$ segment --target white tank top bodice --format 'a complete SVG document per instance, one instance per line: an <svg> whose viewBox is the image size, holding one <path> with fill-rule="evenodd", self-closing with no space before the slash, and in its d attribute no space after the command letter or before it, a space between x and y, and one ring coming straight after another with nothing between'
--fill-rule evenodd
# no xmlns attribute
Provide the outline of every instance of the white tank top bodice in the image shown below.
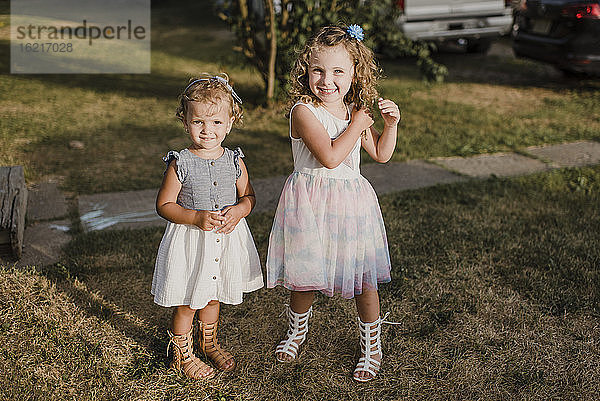
<svg viewBox="0 0 600 401"><path fill-rule="evenodd" d="M314 156L307 147L301 138L295 138L291 136L291 117L290 119L290 133L291 143L294 165L294 171L317 176L342 179L357 178L360 174L360 157L361 139L359 138L351 152L340 165L332 169L325 168ZM330 138L334 139L344 132L350 122L350 118L346 120L337 118L330 113L322 106L316 107L310 104L302 103L296 103L292 108L290 115L295 107L301 104L307 107L323 125Z"/></svg>

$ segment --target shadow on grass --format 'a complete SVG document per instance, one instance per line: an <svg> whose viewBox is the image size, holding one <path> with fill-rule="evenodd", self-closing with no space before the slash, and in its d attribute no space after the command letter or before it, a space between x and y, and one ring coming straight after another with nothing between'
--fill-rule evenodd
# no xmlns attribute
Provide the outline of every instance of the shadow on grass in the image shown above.
<svg viewBox="0 0 600 401"><path fill-rule="evenodd" d="M600 187L600 169L569 169L517 179L498 179L435 187L394 197L384 197L382 202L392 250L393 265L397 266L389 291L396 296L408 291L407 282L450 279L430 297L419 296L422 312L430 316L429 322L438 328L450 323L453 315L475 312L477 303L469 287L465 267L484 266L499 284L510 288L551 315L561 315L567 313L600 313L600 253L597 245L600 229L597 208L600 203L597 192Z"/></svg>
<svg viewBox="0 0 600 401"><path fill-rule="evenodd" d="M148 229L98 232L78 235L64 250L67 258L66 265L59 264L47 267L41 271L55 283L60 290L66 293L77 306L89 316L110 324L116 330L133 339L141 348L141 354L135 356L135 362L131 364L130 375L134 378L150 374L155 369L166 368L165 347L167 340L165 332L169 316L153 304L149 289L151 281L155 253L162 234L162 228L146 228Z"/></svg>
<svg viewBox="0 0 600 401"><path fill-rule="evenodd" d="M144 379L154 375L162 376L169 366L165 351L168 340L166 332L170 324L171 308L163 308L154 304L150 290L156 253L164 228L156 227L147 229L94 232L79 234L65 248L66 262L45 268L42 272L86 314L112 326L116 330L135 341L137 345L133 350L134 355L128 366L128 378L133 380ZM262 375L263 358L274 345L263 339L272 331L271 320L265 317L271 307L281 309L284 300L273 302L276 292L257 291L245 296L246 302L239 306L222 305L220 324L220 343L227 345L238 358L238 369L252 370L254 375ZM255 228L253 232L264 260L272 213L258 214L249 219ZM219 380L235 381L241 378L234 376ZM184 380L186 386L193 386L195 382ZM244 342L242 350L238 344Z"/></svg>
<svg viewBox="0 0 600 401"><path fill-rule="evenodd" d="M171 308L157 307L150 292L156 254L164 230L161 226L134 230L110 230L78 234L65 248L65 264L58 264L42 269L42 273L55 283L86 314L109 324L116 330L133 339L140 347L129 369L132 378L150 375L155 369L167 369L166 346L168 339L166 331L170 324ZM269 303L278 309L282 308L283 300L273 303L274 292L269 292L269 301L264 301L265 293L261 291L246 295L262 300L258 310L255 302L246 302L238 306L223 305L220 327L224 337L235 343L234 336L242 330L236 326L258 314L266 312ZM273 213L255 213L248 218L264 266ZM254 334L245 334L249 338L261 337ZM265 330L269 329L270 323L266 320ZM247 325L246 330L251 330L251 326Z"/></svg>
<svg viewBox="0 0 600 401"><path fill-rule="evenodd" d="M498 38L495 44L498 50L489 54L482 54L468 53L454 46L442 46L431 54L433 59L447 68L448 72L445 82L450 83L471 83L526 88L526 87L551 89L556 91L571 90L588 93L597 91L600 87L600 78L567 76L556 69L550 64L514 57L512 50L512 41L510 37ZM416 59L410 57L400 58L391 58L383 56L378 56L383 67L386 75L405 76L414 79L419 79L419 72L416 63Z"/></svg>
<svg viewBox="0 0 600 401"><path fill-rule="evenodd" d="M158 188L161 182L164 168L161 158L170 148L170 142L185 138L174 125L160 124L151 127L136 125L146 123L141 121L127 124L100 127L80 132L76 128L65 130L59 135L47 136L27 146L31 168L38 174L58 175L62 177L61 185L64 190L82 194ZM82 148L77 148L69 145L74 140L78 141Z"/></svg>
<svg viewBox="0 0 600 401"><path fill-rule="evenodd" d="M78 88L92 91L98 94L121 93L133 98L142 97L172 99L175 103L181 87L186 81L176 77L153 73L151 74L22 74L14 75L25 78L29 81L36 81L41 84L53 86L59 86L67 88ZM10 65L2 63L1 69L10 72Z"/></svg>
<svg viewBox="0 0 600 401"><path fill-rule="evenodd" d="M418 300L417 324L404 335L427 336L452 324L455 316L476 313L477 301L468 282L475 279L471 269L478 266L485 269L490 276L485 280L497 280L497 284L511 288L552 315L583 312L600 314L600 255L597 245L600 223L596 211L599 201L595 192L600 182L600 168L567 170L516 180L494 179L478 182L440 186L382 197L381 202L387 227L393 266L393 281L381 287L383 302L400 303L409 298ZM109 303L119 305L144 321L153 320L157 317L147 311L153 308L149 290L155 255L162 231L159 227L141 230L94 232L78 236L67 246L68 274L83 279L93 293L98 291ZM263 261L265 257L272 214L251 216L254 236ZM143 281L127 296L145 300L128 305L113 294L127 294L128 282L108 277L126 277L135 275ZM81 303L90 306L90 311L106 318L119 317L117 312L95 301ZM413 293L416 283L425 283L441 285L417 295ZM130 325L127 329L135 336L147 338L141 329ZM587 177L587 188L577 190L581 175Z"/></svg>
<svg viewBox="0 0 600 401"><path fill-rule="evenodd" d="M78 88L92 91L99 94L125 94L131 98L142 97L171 100L175 103L181 91L189 79L194 75L197 76L204 72L212 73L229 72L233 69L239 69L240 60L231 55L231 60L223 57L223 64L227 66L214 71L204 71L206 67L200 67L196 74L181 76L177 76L152 72L148 74L22 74L14 75L24 77L29 81L36 81L45 85L60 86L66 88ZM236 90L243 98L245 107L255 107L263 104L263 88L259 85L242 81L234 83ZM9 61L10 47L9 42L0 40L0 73L10 74L10 65ZM215 57L201 63L216 62ZM189 59L190 62L199 62L199 59ZM197 53L203 54L202 48Z"/></svg>
<svg viewBox="0 0 600 401"><path fill-rule="evenodd" d="M502 394L510 398L544 393L544 398L568 399L576 393L592 394L588 379L595 374L597 348L587 335L597 330L600 251L598 245L600 168L568 169L514 179L494 179L442 186L381 196L393 265L393 281L380 287L382 311L391 311L391 320L403 322L401 327L383 329L385 362L376 383L358 387L349 378L358 353L353 301L317 296L310 336L296 364L276 364L272 349L285 330L285 320L277 318L288 295L283 289L254 291L241 305L223 308L221 338L238 358L240 374L219 379L223 388L246 399L340 399L367 400L408 398L433 399L493 399ZM161 376L166 368L164 328L169 324L169 311L153 305L150 290L154 260L163 229L150 229L97 232L77 235L67 247L65 263L46 270L46 274L86 314L114 327L138 343L127 379ZM249 221L263 264L266 254L273 213L251 215Z"/></svg>
<svg viewBox="0 0 600 401"><path fill-rule="evenodd" d="M170 60L174 58L192 63L198 63L200 68L206 65L215 63L236 69L245 68L251 69L240 54L234 52L233 36L230 32L227 24L214 15L212 1L188 1L184 2L162 1L152 5L152 58L158 57L159 52ZM22 74L29 80L52 85L58 85L68 88L78 88L90 90L99 93L125 93L133 97L152 97L168 99L176 99L189 76L180 77L152 72L148 74ZM262 103L263 92L262 88L240 82L236 87L248 105L257 105ZM0 73L10 74L10 40L0 40ZM215 73L220 71L207 71L201 70L196 73L208 72Z"/></svg>

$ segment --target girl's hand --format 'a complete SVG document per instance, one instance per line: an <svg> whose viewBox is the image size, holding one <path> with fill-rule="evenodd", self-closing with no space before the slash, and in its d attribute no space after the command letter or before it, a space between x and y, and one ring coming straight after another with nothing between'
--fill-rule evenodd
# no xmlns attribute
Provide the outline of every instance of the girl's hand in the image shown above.
<svg viewBox="0 0 600 401"><path fill-rule="evenodd" d="M213 211L202 210L195 212L194 220L193 224L205 231L212 231L216 227L220 227L223 223L225 219L221 214L221 212Z"/></svg>
<svg viewBox="0 0 600 401"><path fill-rule="evenodd" d="M228 234L232 232L235 228L243 216L243 210L237 205L232 205L234 206L228 206L221 211L223 219L222 225L215 231L218 233Z"/></svg>
<svg viewBox="0 0 600 401"><path fill-rule="evenodd" d="M388 99L378 98L378 106L380 110L385 125L390 126L396 126L401 120L401 114L398 106L392 101Z"/></svg>
<svg viewBox="0 0 600 401"><path fill-rule="evenodd" d="M358 109L354 108L352 112L351 120L351 124L356 125L360 128L361 131L367 130L374 122L369 110L365 108Z"/></svg>

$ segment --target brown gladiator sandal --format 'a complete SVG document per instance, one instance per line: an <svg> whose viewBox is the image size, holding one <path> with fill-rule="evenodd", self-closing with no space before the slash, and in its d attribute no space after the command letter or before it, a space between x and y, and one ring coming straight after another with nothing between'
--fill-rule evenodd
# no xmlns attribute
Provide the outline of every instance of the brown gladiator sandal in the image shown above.
<svg viewBox="0 0 600 401"><path fill-rule="evenodd" d="M201 348L204 355L210 359L216 366L220 370L228 372L232 371L235 367L235 362L232 355L221 348L217 341L217 329L218 321L211 324L199 321L199 332ZM234 362L229 368L224 368L230 360Z"/></svg>
<svg viewBox="0 0 600 401"><path fill-rule="evenodd" d="M193 352L193 340L191 329L189 333L181 335L175 335L169 331L168 332L170 340L167 346L167 355L168 357L169 348L173 343L173 359L170 365L170 367L181 372L187 377L193 379L209 379L215 376L215 371L208 365L195 356ZM205 373L210 372L209 375Z"/></svg>

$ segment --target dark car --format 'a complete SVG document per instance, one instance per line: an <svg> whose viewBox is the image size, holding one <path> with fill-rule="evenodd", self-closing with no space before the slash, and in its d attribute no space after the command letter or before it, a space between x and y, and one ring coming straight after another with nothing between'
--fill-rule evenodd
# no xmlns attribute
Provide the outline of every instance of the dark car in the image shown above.
<svg viewBox="0 0 600 401"><path fill-rule="evenodd" d="M517 7L515 15L513 50L516 56L533 59L553 64L562 71L573 73L584 73L600 77L600 1L580 0L527 0L520 3Z"/></svg>

